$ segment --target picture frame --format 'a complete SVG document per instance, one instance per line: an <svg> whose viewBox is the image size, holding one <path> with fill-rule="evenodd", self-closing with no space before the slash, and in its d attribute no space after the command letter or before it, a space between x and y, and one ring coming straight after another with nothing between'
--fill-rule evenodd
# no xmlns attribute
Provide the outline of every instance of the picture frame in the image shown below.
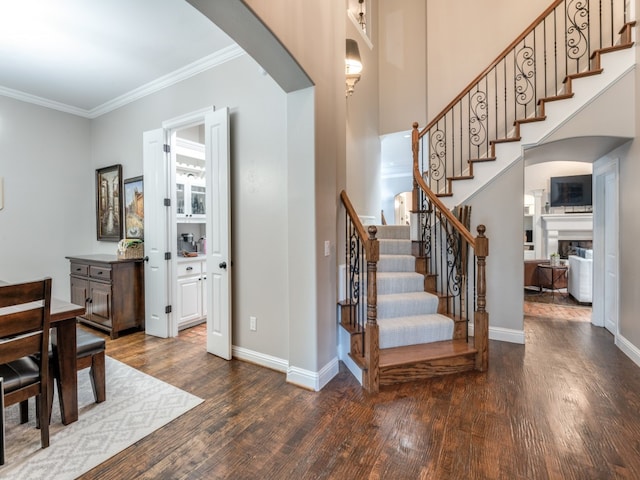
<svg viewBox="0 0 640 480"><path fill-rule="evenodd" d="M121 239L123 222L122 221L123 204L122 195L122 166L117 164L96 170L96 214L97 236L97 241L110 241L117 242Z"/></svg>
<svg viewBox="0 0 640 480"><path fill-rule="evenodd" d="M144 240L144 203L143 176L138 176L124 180L124 213L125 217L124 226L124 238Z"/></svg>

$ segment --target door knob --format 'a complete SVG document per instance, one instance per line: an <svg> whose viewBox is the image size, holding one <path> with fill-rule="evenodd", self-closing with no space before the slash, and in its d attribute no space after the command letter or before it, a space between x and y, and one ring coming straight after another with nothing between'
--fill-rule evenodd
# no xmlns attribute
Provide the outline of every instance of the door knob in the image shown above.
<svg viewBox="0 0 640 480"><path fill-rule="evenodd" d="M226 261L225 263L224 261L219 264L219 268L224 269L228 268L227 267Z"/></svg>
<svg viewBox="0 0 640 480"><path fill-rule="evenodd" d="M149 257L147 256L144 257L144 262L148 262L149 261Z"/></svg>

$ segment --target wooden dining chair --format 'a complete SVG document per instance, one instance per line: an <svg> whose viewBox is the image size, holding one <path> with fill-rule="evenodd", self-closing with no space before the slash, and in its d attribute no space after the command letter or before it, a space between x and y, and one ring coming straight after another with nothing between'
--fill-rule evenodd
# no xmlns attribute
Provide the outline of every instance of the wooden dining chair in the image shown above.
<svg viewBox="0 0 640 480"><path fill-rule="evenodd" d="M3 379L3 400L6 407L20 402L21 416L21 423L26 421L27 415L28 399L35 396L41 436L41 446L46 449L49 445L48 396L49 368L49 334L50 330L51 278L40 281L0 286L0 375ZM2 423L0 445L4 445L4 409L2 411ZM4 464L4 448L1 453L0 464Z"/></svg>
<svg viewBox="0 0 640 480"><path fill-rule="evenodd" d="M106 344L105 339L83 329L77 326L76 333L77 371L90 368L89 373L93 391L95 402L100 403L106 400L105 348ZM49 386L49 405L51 409L53 401L53 381L55 377L59 393L61 388L60 380L60 376L57 371L57 337L55 329L51 334L52 342L52 350L50 353L53 360L51 364L53 368Z"/></svg>

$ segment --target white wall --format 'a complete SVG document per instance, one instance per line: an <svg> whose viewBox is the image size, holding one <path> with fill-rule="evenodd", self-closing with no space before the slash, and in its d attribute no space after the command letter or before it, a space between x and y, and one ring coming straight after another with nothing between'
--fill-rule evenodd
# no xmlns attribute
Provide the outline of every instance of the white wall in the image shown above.
<svg viewBox="0 0 640 480"><path fill-rule="evenodd" d="M300 322L314 326L315 331L311 337L292 338L291 343L302 342L290 356L291 363L309 371L318 372L328 367L337 374L337 351L336 290L337 266L336 248L340 190L345 187L345 105L344 91L345 17L346 3L321 0L308 0L297 2L286 0L272 0L268 2L257 0L245 1L278 38L314 82L314 157L301 156L300 161L312 161L314 166L314 212L307 211L307 217L291 219L291 228L298 228L312 224L309 230L315 233L314 245L306 244L307 252L315 252L314 265L311 266L315 283L293 284L289 295L308 297L312 303L304 317L291 318L292 322ZM294 266L299 276L304 277L309 266L307 262ZM332 255L328 258L324 256L323 243L328 240L331 244ZM292 181L300 180L305 185L307 179L295 177ZM316 292L308 292L307 288L313 288ZM304 174L304 168L296 172Z"/></svg>
<svg viewBox="0 0 640 480"><path fill-rule="evenodd" d="M486 235L489 239L489 255L486 262L487 303L486 308L489 313L490 338L515 342L524 343L523 324L523 305L524 297L522 280L523 274L522 226L523 222L523 162L520 160L496 177L492 183L477 193L465 203L472 206L471 221L473 235L477 236L477 227L480 223L486 226Z"/></svg>
<svg viewBox="0 0 640 480"><path fill-rule="evenodd" d="M69 298L69 264L66 255L89 253L95 233L95 203L94 194L95 172L90 163L90 127L89 120L0 96L0 176L4 178L4 207L0 212L0 278L9 281L24 281L49 276L53 278L52 295L62 298Z"/></svg>
<svg viewBox="0 0 640 480"><path fill-rule="evenodd" d="M163 121L210 106L230 107L231 125L231 191L233 286L233 345L283 359L288 359L287 269L288 181L286 139L286 95L269 76L263 75L255 61L247 56L243 56L93 120L91 124L91 149L92 169L116 163L122 163L124 178L142 174L142 132L161 127ZM114 253L115 243L96 242L91 246L94 252ZM257 316L258 332L249 332L249 315Z"/></svg>
<svg viewBox="0 0 640 480"><path fill-rule="evenodd" d="M629 99L635 106L635 140L617 152L620 157L620 176L619 195L620 214L619 218L620 240L620 316L619 327L620 333L635 351L637 363L640 363L640 318L637 314L640 310L640 297L638 293L639 287L640 257L637 253L640 234L640 221L638 221L638 205L640 205L640 189L638 185L640 177L640 122L636 119L640 118L640 82L635 82L635 99ZM640 0L633 2L636 14L640 11ZM640 48L636 48L636 64L640 63Z"/></svg>
<svg viewBox="0 0 640 480"><path fill-rule="evenodd" d="M363 64L363 71L361 79L356 85L354 93L345 99L346 107L346 191L355 209L359 215L380 217L380 181L381 159L381 144L378 132L378 80L377 55L378 47L377 43L373 43L373 48L369 47L359 30L351 21L347 19L346 26L346 36L357 41Z"/></svg>
<svg viewBox="0 0 640 480"><path fill-rule="evenodd" d="M427 2L420 0L377 1L380 27L377 33L379 64L380 88L379 92L380 104L380 114L379 131L381 135L410 129L416 120L423 128L427 120L427 29L426 14ZM444 37L449 44L451 35Z"/></svg>
<svg viewBox="0 0 640 480"><path fill-rule="evenodd" d="M427 2L427 74L428 122L436 115L482 71L521 33L552 3L548 0L484 0L480 2L476 0L436 0Z"/></svg>

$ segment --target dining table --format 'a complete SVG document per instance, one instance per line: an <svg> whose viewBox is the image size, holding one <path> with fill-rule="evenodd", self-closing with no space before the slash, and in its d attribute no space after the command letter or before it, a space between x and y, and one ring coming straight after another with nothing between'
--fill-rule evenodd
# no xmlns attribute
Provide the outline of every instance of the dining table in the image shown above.
<svg viewBox="0 0 640 480"><path fill-rule="evenodd" d="M67 425L78 420L77 370L76 317L85 314L86 308L52 296L50 311L50 327L57 329L57 366L60 377L60 388L59 392L62 424ZM6 307L0 309L0 314L15 310L21 307ZM5 285L9 282L0 280L0 285Z"/></svg>

